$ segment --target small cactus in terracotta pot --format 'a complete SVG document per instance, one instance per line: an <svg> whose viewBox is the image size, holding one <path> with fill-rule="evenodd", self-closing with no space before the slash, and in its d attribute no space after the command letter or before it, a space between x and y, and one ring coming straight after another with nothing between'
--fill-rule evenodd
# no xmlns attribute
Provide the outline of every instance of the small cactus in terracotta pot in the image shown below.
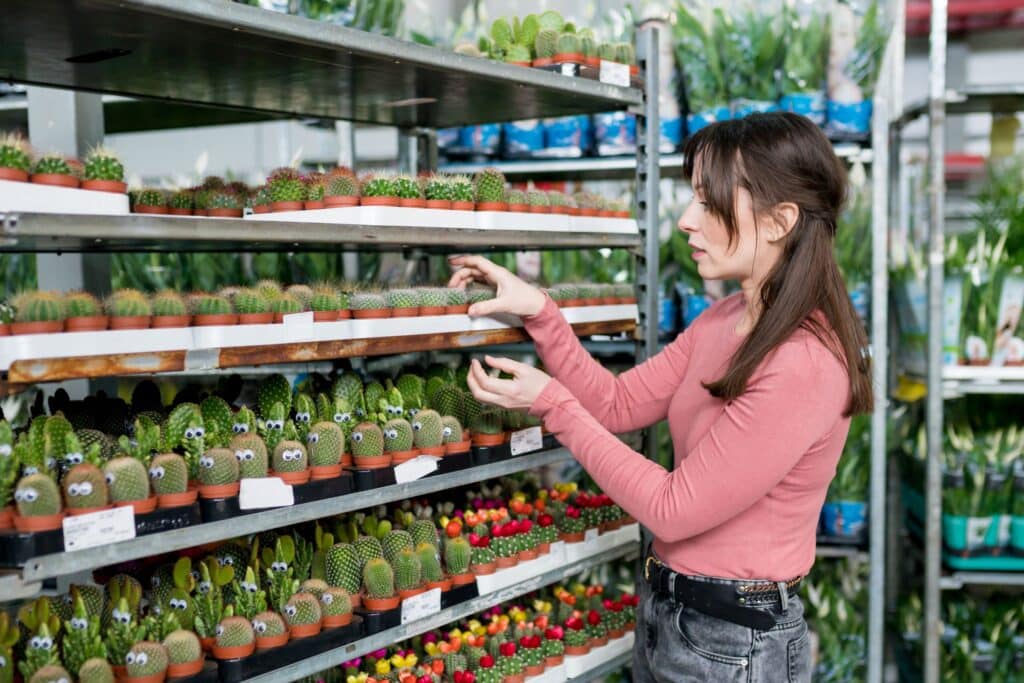
<svg viewBox="0 0 1024 683"><path fill-rule="evenodd" d="M93 331L107 329L110 319L104 314L102 305L96 297L86 292L77 291L68 293L64 297L64 303L66 316L65 323L65 329L70 332L75 331Z"/></svg>
<svg viewBox="0 0 1024 683"><path fill-rule="evenodd" d="M107 300L105 304L106 311L110 318L110 328L115 329L144 329L151 326L152 307L146 296L137 290L123 289L114 292Z"/></svg>

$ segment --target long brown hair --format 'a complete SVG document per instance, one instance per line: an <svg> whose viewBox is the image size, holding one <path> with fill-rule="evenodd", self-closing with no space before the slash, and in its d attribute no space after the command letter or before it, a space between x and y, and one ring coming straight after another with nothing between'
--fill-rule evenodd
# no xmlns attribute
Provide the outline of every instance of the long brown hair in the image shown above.
<svg viewBox="0 0 1024 683"><path fill-rule="evenodd" d="M684 148L684 176L700 188L709 211L725 224L731 245L737 238L736 193L741 187L751 195L755 218L770 215L779 204L790 201L800 209L797 221L784 240L781 258L768 274L760 289L761 313L750 334L745 338L722 377L705 385L712 395L730 401L743 393L752 374L766 357L800 328L810 331L847 367L850 385L846 416L871 411L873 399L866 333L854 310L833 252L838 216L846 197L846 172L827 138L809 119L793 113L765 113L708 125L689 139Z"/></svg>

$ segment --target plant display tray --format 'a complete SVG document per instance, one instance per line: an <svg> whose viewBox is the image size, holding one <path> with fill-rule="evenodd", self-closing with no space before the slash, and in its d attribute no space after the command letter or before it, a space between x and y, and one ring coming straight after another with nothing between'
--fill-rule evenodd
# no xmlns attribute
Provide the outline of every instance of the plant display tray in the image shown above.
<svg viewBox="0 0 1024 683"><path fill-rule="evenodd" d="M611 660L632 650L635 640L635 634L631 631L619 638L610 640L608 644L592 650L587 655L566 656L564 662L567 675L570 680L580 676L593 669Z"/></svg>
<svg viewBox="0 0 1024 683"><path fill-rule="evenodd" d="M477 576L476 584L480 595L484 595L496 592L556 569L568 563L565 551L565 544L561 542L551 543L549 552L532 560L519 562L516 566L497 570L493 574Z"/></svg>
<svg viewBox="0 0 1024 683"><path fill-rule="evenodd" d="M293 485L293 493L295 505L331 498L355 491L352 475L348 472L343 472L340 476L332 478ZM203 521L207 522L218 521L242 515L257 513L270 508L241 509L238 495L232 497L220 499L202 499L198 501L201 508Z"/></svg>
<svg viewBox="0 0 1024 683"><path fill-rule="evenodd" d="M127 194L122 194L45 185L37 183L0 180L0 206L6 212L118 215L127 215L129 211L129 199Z"/></svg>
<svg viewBox="0 0 1024 683"><path fill-rule="evenodd" d="M472 449L463 453L443 456L438 462L438 468L428 476L435 476L441 474L445 474L468 468L474 465Z"/></svg>
<svg viewBox="0 0 1024 683"><path fill-rule="evenodd" d="M191 505L173 508L160 508L150 513L135 516L136 535L140 536L158 533L201 523L202 519L198 501Z"/></svg>
<svg viewBox="0 0 1024 683"><path fill-rule="evenodd" d="M228 498L214 499L206 499L200 498L198 502L201 509L201 515L204 522L212 522L260 512L262 509L241 509L239 503L239 496L237 495Z"/></svg>
<svg viewBox="0 0 1024 683"><path fill-rule="evenodd" d="M623 526L616 530L595 534L593 529L588 531L584 541L573 543L565 543L566 562L571 563L600 552L631 542L640 542L640 531L638 522Z"/></svg>
<svg viewBox="0 0 1024 683"><path fill-rule="evenodd" d="M527 683L565 683L568 678L566 667L564 663L554 667L546 668L544 672L537 676L526 677Z"/></svg>
<svg viewBox="0 0 1024 683"><path fill-rule="evenodd" d="M219 680L223 683L236 683L274 670L288 663L317 656L325 652L357 640L364 636L363 619L358 615L354 615L351 623L347 626L324 630L318 635L290 641L284 645L270 650L258 651L246 658L225 660L218 660Z"/></svg>
<svg viewBox="0 0 1024 683"><path fill-rule="evenodd" d="M356 610L362 621L362 627L364 635L367 636L398 626L401 622L401 603L394 609L383 612L375 612L365 611L360 608Z"/></svg>
<svg viewBox="0 0 1024 683"><path fill-rule="evenodd" d="M479 593L476 582L460 586L454 587L448 591L441 594L441 610L445 609L478 597Z"/></svg>
<svg viewBox="0 0 1024 683"><path fill-rule="evenodd" d="M165 680L177 683L217 683L219 680L219 671L217 661L208 655L201 672L191 676L174 678L169 677Z"/></svg>
<svg viewBox="0 0 1024 683"><path fill-rule="evenodd" d="M508 442L497 446L472 446L472 458L474 465L478 466L491 464L512 458Z"/></svg>
<svg viewBox="0 0 1024 683"><path fill-rule="evenodd" d="M361 469L353 467L348 469L352 476L356 491L365 491L373 489L396 484L395 476L393 467L388 467L376 469Z"/></svg>

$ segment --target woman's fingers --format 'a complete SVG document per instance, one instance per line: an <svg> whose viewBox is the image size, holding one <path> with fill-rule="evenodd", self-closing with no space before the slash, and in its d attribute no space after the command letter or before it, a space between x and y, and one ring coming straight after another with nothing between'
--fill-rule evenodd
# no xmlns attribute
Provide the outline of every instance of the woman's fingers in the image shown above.
<svg viewBox="0 0 1024 683"><path fill-rule="evenodd" d="M466 314L472 317L480 317L497 313L503 313L508 312L506 303L502 301L500 297L496 297L471 305Z"/></svg>
<svg viewBox="0 0 1024 683"><path fill-rule="evenodd" d="M467 376L467 383L473 396L478 400L486 403L503 407L507 407L505 397L499 395L492 392L488 391L481 387L479 382L472 370Z"/></svg>
<svg viewBox="0 0 1024 683"><path fill-rule="evenodd" d="M508 358L496 357L485 355L485 361L492 367L511 374L517 377L525 365L524 363L518 362Z"/></svg>

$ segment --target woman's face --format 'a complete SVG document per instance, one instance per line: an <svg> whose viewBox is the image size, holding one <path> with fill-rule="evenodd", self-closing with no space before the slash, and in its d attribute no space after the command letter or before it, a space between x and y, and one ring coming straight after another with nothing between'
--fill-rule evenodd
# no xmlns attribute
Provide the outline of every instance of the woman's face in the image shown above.
<svg viewBox="0 0 1024 683"><path fill-rule="evenodd" d="M736 193L736 205L735 209L738 232L731 245L726 225L706 207L700 186L695 186L693 199L678 221L678 228L687 235L689 244L693 250L692 255L697 264L699 273L704 280L746 280L767 272L762 262L768 251L764 246L759 246L760 236L756 225L749 192L741 188ZM694 173L694 179L699 178L699 174Z"/></svg>

